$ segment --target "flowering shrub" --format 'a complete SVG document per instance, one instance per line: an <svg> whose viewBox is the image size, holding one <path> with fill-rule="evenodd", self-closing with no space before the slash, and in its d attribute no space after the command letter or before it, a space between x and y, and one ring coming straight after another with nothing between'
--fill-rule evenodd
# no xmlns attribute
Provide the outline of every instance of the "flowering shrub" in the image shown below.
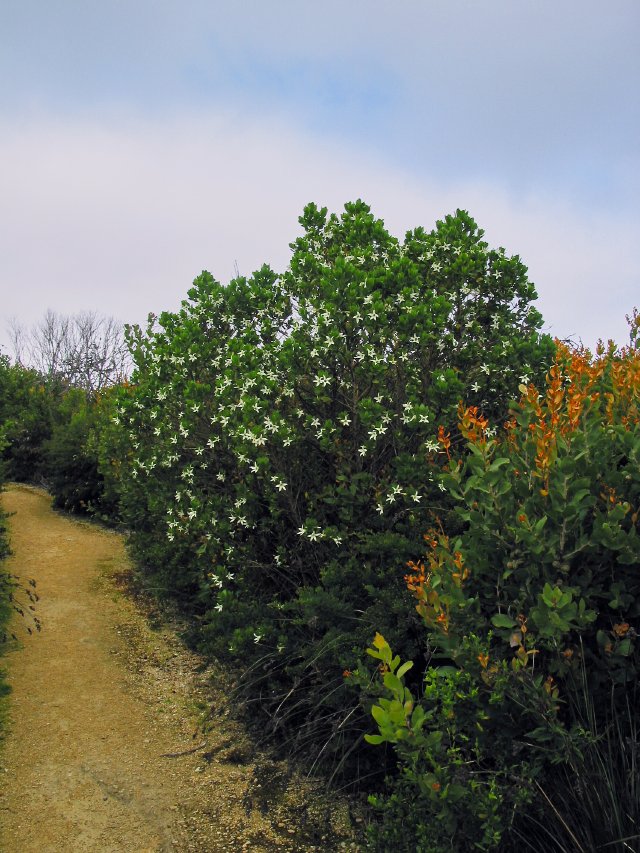
<svg viewBox="0 0 640 853"><path fill-rule="evenodd" d="M498 418L521 383L542 376L552 356L553 342L537 333L542 320L531 304L536 294L519 259L489 248L473 220L463 211L445 219L429 234L420 229L408 233L403 243L390 235L362 202L355 202L338 217L309 204L300 220L304 232L292 245L291 265L281 276L266 267L223 288L206 272L197 278L179 312L150 319L147 330L128 330L136 367L131 386L121 389L103 459L120 481L123 514L132 531L133 551L154 585L182 598L198 615L200 645L237 663L244 673L238 689L245 701L260 707L271 727L307 756L344 756L367 727L356 684L343 674L356 669L365 640L374 625L383 630L403 655L418 651L419 621L406 619L407 595L393 567L415 553L434 506L444 514L453 503L440 486L438 473L445 459L438 428L453 428L458 400L466 396Z"/></svg>
<svg viewBox="0 0 640 853"><path fill-rule="evenodd" d="M404 696L402 679L384 675L383 696L373 710L380 734L368 738L369 742L393 742L403 765L400 788L413 791L419 802L411 823L397 810L395 797L377 799L383 818L378 837L388 844L412 833L429 839L418 850L513 848L516 838L538 831L537 849L594 849L613 838L637 838L638 801L633 772L615 788L616 767L639 750L634 694L639 672L640 593L638 520L640 509L640 353L637 344L640 321L635 312L629 348L600 347L596 355L558 343L556 357L540 393L534 384L522 384L520 399L500 435L490 435L490 421L474 406L459 407L459 428L468 452L462 459L453 455L441 477L465 527L455 538L436 525L426 534L427 555L411 562L405 579L424 624L431 659L421 699ZM618 752L598 757L593 785L601 794L589 800L584 789L572 798L562 791L563 819L554 803L555 764L574 766L613 725ZM368 652L383 659L385 671L392 657L381 637ZM556 823L557 838L542 837L540 828Z"/></svg>

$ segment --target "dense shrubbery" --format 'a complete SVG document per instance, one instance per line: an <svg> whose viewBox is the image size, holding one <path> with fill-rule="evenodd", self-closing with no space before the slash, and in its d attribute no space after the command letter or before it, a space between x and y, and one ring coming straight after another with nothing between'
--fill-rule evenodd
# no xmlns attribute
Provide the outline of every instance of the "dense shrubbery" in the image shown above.
<svg viewBox="0 0 640 853"><path fill-rule="evenodd" d="M0 354L0 450L3 474L6 479L21 481L38 482L44 477L46 465L44 445L51 435L53 419L58 400L57 388L48 387L36 372L18 365L12 365L6 356Z"/></svg>
<svg viewBox="0 0 640 853"><path fill-rule="evenodd" d="M541 337L534 290L519 259L488 247L474 221L460 210L427 233L419 228L396 241L359 201L337 216L308 205L288 270L280 276L267 267L223 286L203 271L179 311L150 318L147 329L129 328L128 339L136 367L131 381L97 397L59 388L30 371L0 363L0 435L7 472L20 479L48 476L57 506L107 517L122 515L140 574L150 588L181 601L201 649L233 665L238 675L235 698L265 730L314 766L323 761L347 782L381 786L384 769L390 773L386 793L371 797L378 817L369 840L378 851L591 850L638 837L637 633L640 629L638 517L640 513L640 321L634 313L630 347L590 353ZM369 740L370 710L379 726Z"/></svg>
<svg viewBox="0 0 640 853"><path fill-rule="evenodd" d="M631 346L619 352L612 347L592 358L589 353L560 346L544 386L527 385L500 435L491 438L489 422L473 407L460 407L459 428L467 454L453 454L441 481L456 502L463 528L456 538L436 524L427 532L427 556L410 563L406 581L425 627L424 646L431 654L422 691L416 698L407 691L399 661L379 634L370 651L384 670L384 697L373 709L380 732L369 741L394 743L403 769L390 794L375 799L383 818L375 836L378 848L429 851L476 849L589 850L634 848L640 838L640 802L638 783L637 685L640 662L640 539L637 532L640 507L640 378L639 317L633 318Z"/></svg>
<svg viewBox="0 0 640 853"><path fill-rule="evenodd" d="M438 425L453 426L460 397L474 400L493 416L501 417L520 382L543 377L552 357L553 343L537 333L542 320L531 304L536 295L521 262L487 246L473 220L464 212L448 217L429 235L419 228L399 243L360 201L337 217L310 205L300 220L305 232L294 244L290 267L281 277L265 267L250 279L238 278L224 288L203 272L178 314L164 314L145 331L132 329L130 337L136 367L131 386L123 389L103 453L118 461L124 519L131 529L133 551L154 585L179 596L197 612L200 646L243 669L238 691L298 753L339 762L357 743L367 724L358 689L343 673L356 668L371 632L378 626L404 655L415 655L420 645L419 621L407 616L407 598L394 567L415 555L434 506L443 514L453 502L438 487L439 454Z"/></svg>
<svg viewBox="0 0 640 853"><path fill-rule="evenodd" d="M6 356L0 356L0 462L5 479L44 485L51 490L56 508L93 515L105 520L117 518L117 495L108 489L98 468L99 437L102 431L103 413L109 410L109 390L98 393L65 385L55 376L46 377L31 369L10 362Z"/></svg>
<svg viewBox="0 0 640 853"><path fill-rule="evenodd" d="M99 450L100 436L103 430L106 413L110 413L109 391L90 396L80 389L69 389L61 400L51 435L45 444L46 477L48 487L54 497L54 507L81 514L88 514L103 521L116 521L119 513L117 495L105 485L105 479L99 468Z"/></svg>

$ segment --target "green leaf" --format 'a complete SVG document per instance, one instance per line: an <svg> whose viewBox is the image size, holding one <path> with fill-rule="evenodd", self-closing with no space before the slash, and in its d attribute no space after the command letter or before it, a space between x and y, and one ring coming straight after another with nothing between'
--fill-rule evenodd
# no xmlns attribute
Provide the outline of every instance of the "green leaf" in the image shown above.
<svg viewBox="0 0 640 853"><path fill-rule="evenodd" d="M404 689L402 684L398 677L392 673L386 673L383 678L384 685L398 697L402 697L404 693Z"/></svg>
<svg viewBox="0 0 640 853"><path fill-rule="evenodd" d="M413 661L409 660L402 664L398 670L396 674L398 678L402 678L406 672L410 670L413 666Z"/></svg>
<svg viewBox="0 0 640 853"><path fill-rule="evenodd" d="M617 654L624 656L628 656L631 652L632 648L632 644L631 639L628 638L621 641L615 650Z"/></svg>
<svg viewBox="0 0 640 853"><path fill-rule="evenodd" d="M375 745L379 745L385 742L387 740L383 736L374 734L365 734L364 737L365 741L371 744Z"/></svg>
<svg viewBox="0 0 640 853"><path fill-rule="evenodd" d="M389 714L382 709L379 705L373 705L371 711L372 715L376 721L381 727L389 723Z"/></svg>
<svg viewBox="0 0 640 853"><path fill-rule="evenodd" d="M491 621L494 626L500 628L513 628L516 624L516 620L515 620L507 615L498 613L491 617Z"/></svg>

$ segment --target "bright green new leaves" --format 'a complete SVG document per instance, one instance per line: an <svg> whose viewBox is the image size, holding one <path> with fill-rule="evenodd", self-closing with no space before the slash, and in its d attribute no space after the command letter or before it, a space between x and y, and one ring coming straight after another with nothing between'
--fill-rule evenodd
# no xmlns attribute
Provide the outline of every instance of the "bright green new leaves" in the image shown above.
<svg viewBox="0 0 640 853"><path fill-rule="evenodd" d="M393 699L381 698L378 705L373 706L371 712L379 727L380 735L365 734L365 740L373 745L384 742L396 743L402 740L416 737L426 719L424 711L420 705L416 706L411 692L404 685L402 678L413 666L413 661L408 661L401 665L399 656L393 656L390 647L379 633L374 637L373 648L366 649L368 654L382 662L383 680L384 687L392 694Z"/></svg>

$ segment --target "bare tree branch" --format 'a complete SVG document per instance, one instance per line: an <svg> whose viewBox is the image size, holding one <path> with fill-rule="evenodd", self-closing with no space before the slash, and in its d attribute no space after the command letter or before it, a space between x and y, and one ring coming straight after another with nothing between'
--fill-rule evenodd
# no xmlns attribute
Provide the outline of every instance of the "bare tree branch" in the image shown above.
<svg viewBox="0 0 640 853"><path fill-rule="evenodd" d="M131 365L130 355L124 337L123 325L111 317L102 317L95 312L83 312L69 317L47 310L42 320L29 330L21 326L14 320L10 321L9 333L16 361L35 369L44 376L70 386L82 388L90 394L126 379Z"/></svg>

